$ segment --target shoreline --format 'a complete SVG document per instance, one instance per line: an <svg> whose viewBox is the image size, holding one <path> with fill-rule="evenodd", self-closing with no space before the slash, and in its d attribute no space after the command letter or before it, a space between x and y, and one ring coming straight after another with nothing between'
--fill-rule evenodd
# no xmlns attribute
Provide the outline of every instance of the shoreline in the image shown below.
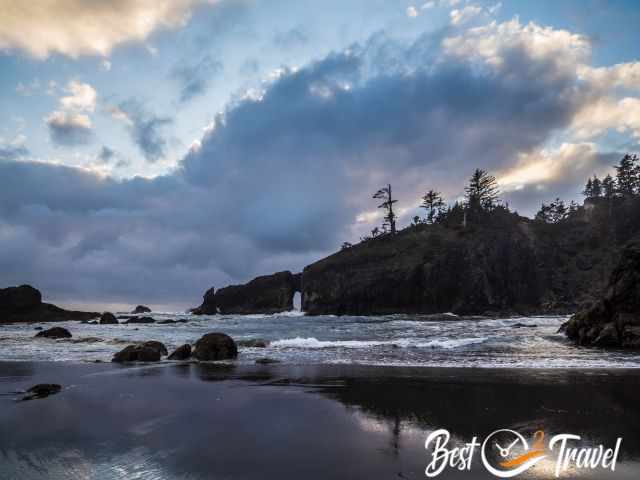
<svg viewBox="0 0 640 480"><path fill-rule="evenodd" d="M247 478L423 478L428 458L423 446L427 433L439 428L447 428L460 443L474 435L485 435L499 428L513 428L525 434L542 428L549 433L578 433L586 444L609 443L623 437L618 470L611 472L579 472L570 478L636 478L640 470L640 442L633 426L639 422L640 378L636 370L413 368L346 366L239 365L208 363L124 365L52 362L0 362L0 432L1 478L47 478L61 472L71 479L75 471L94 478L130 478L145 471L152 479ZM16 402L7 392L25 389L36 383L62 383L61 393L29 402ZM476 463L472 473L449 470L439 478L493 478ZM535 468L532 478L553 478Z"/></svg>

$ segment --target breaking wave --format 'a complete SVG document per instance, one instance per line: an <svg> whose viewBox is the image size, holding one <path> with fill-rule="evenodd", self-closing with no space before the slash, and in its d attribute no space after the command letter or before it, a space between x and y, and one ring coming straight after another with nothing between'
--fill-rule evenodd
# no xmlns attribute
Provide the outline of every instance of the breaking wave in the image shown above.
<svg viewBox="0 0 640 480"><path fill-rule="evenodd" d="M282 339L271 342L271 347L309 349L336 348L352 348L357 349L370 348L380 346L387 346L403 348L432 348L451 349L484 342L489 338L485 337L480 337L457 339L441 339L426 341L418 340L411 338L404 338L384 341L368 340L347 340L321 341L314 337L294 337L296 338Z"/></svg>

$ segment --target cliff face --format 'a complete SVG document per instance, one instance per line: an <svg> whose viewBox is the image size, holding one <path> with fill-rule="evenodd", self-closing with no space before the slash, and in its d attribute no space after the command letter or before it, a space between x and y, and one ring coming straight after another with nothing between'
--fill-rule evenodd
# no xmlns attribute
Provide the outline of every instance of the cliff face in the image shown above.
<svg viewBox="0 0 640 480"><path fill-rule="evenodd" d="M565 334L579 345L610 347L640 348L640 237L628 244L621 254L620 260L611 274L605 295L591 307L575 314L565 325Z"/></svg>
<svg viewBox="0 0 640 480"><path fill-rule="evenodd" d="M606 205L599 199L584 208L571 220L556 224L544 224L502 211L487 216L481 221L471 222L464 228L459 225L421 225L400 231L397 235L380 237L351 247L306 267L303 272L303 310L309 314L363 314L456 312L460 314L507 313L570 313L592 302L605 287L607 278L619 254L619 245L640 228L640 205L637 199L617 201L616 212L626 212L619 216L612 215L611 205Z"/></svg>
<svg viewBox="0 0 640 480"><path fill-rule="evenodd" d="M217 311L223 314L269 314L293 310L293 296L299 289L300 278L287 270L270 275L258 277L243 285L233 285L214 291L213 287L205 294L203 304L191 312L195 314L213 314Z"/></svg>
<svg viewBox="0 0 640 480"><path fill-rule="evenodd" d="M28 285L14 287L9 287L4 289L0 289L0 323L29 322L64 321L71 320L88 320L100 315L94 312L81 312L65 310L54 305L42 302L41 293L36 289Z"/></svg>

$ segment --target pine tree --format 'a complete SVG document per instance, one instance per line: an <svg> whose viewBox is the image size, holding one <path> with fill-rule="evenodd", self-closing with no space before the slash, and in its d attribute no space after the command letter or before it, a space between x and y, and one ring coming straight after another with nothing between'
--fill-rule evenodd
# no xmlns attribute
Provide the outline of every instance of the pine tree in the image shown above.
<svg viewBox="0 0 640 480"><path fill-rule="evenodd" d="M602 183L598 177L594 175L592 183L592 196L595 197L601 197L602 195Z"/></svg>
<svg viewBox="0 0 640 480"><path fill-rule="evenodd" d="M611 199L615 196L616 188L615 182L613 178L609 174L602 180L602 193L605 198Z"/></svg>
<svg viewBox="0 0 640 480"><path fill-rule="evenodd" d="M392 234L396 234L396 216L393 210L393 204L398 201L392 198L392 189L390 184L386 186L376 192L373 196L374 199L379 199L384 201L377 207L386 210L386 214L384 217L383 230L386 234L388 228Z"/></svg>
<svg viewBox="0 0 640 480"><path fill-rule="evenodd" d="M615 166L616 172L616 182L617 192L621 195L633 195L640 192L640 169L637 163L639 158L635 155L626 154L620 161L619 165Z"/></svg>
<svg viewBox="0 0 640 480"><path fill-rule="evenodd" d="M586 198L588 198L592 197L593 189L593 182L591 178L589 178L586 183L584 189L582 193Z"/></svg>
<svg viewBox="0 0 640 480"><path fill-rule="evenodd" d="M439 192L433 190L429 190L422 198L422 203L419 207L425 209L427 213L426 216L426 223L431 224L435 223L435 222L441 214L444 208L445 204Z"/></svg>
<svg viewBox="0 0 640 480"><path fill-rule="evenodd" d="M499 201L499 191L495 177L480 169L476 169L470 179L469 184L465 189L466 197L466 206L472 211L477 211L482 210L489 211L495 208Z"/></svg>

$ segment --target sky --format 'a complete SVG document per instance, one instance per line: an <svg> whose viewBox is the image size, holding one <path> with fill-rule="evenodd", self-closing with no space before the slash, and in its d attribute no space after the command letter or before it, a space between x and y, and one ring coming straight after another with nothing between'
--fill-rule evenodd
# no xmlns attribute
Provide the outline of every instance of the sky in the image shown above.
<svg viewBox="0 0 640 480"><path fill-rule="evenodd" d="M46 299L68 306L122 307L142 303L170 310L197 305L204 291L281 270L296 270L337 250L344 241L354 242L382 221L373 193L388 182L394 186L402 226L419 212L420 196L434 188L451 204L462 197L465 183L475 167L485 169L497 177L504 202L523 215L533 216L543 200L579 200L586 177L608 174L624 153L640 151L640 5L634 1L563 0L540 1L422 0L285 0L41 0L37 2L0 1L0 287L28 283L40 288Z"/></svg>

